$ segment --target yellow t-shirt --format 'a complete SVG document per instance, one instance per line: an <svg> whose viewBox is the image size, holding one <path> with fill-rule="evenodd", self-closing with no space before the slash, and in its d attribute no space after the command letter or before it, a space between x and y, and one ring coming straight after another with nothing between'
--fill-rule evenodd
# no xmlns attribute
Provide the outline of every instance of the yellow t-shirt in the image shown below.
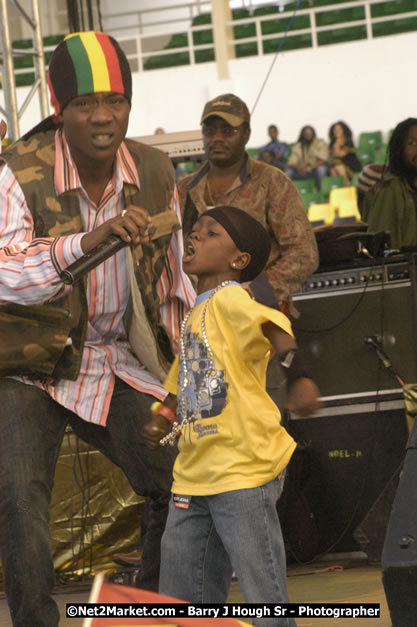
<svg viewBox="0 0 417 627"><path fill-rule="evenodd" d="M184 371L177 356L165 382L165 389L178 396L179 415L181 406L181 394L185 401L187 418L191 416L199 398L200 416L184 426L179 441L179 452L174 468L173 493L185 495L209 495L238 489L257 487L271 481L285 468L296 446L295 442L281 425L279 410L266 392L266 373L271 347L269 340L263 335L261 325L269 320L292 335L291 326L287 317L278 311L264 306L251 299L247 292L236 283L220 289L210 300L205 317L207 338L214 355L214 368L210 368L210 376L204 380L209 362L209 356L202 340L201 319L206 300L196 305L188 320L184 335L188 385L184 388Z"/></svg>

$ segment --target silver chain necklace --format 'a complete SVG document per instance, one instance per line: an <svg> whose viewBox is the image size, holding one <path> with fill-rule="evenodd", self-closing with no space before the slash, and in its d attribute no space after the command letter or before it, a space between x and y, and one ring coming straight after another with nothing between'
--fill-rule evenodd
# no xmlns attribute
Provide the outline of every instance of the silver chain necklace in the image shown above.
<svg viewBox="0 0 417 627"><path fill-rule="evenodd" d="M181 418L181 422L175 421L170 432L159 441L162 446L168 443L174 445L177 436L180 432L182 427L201 417L200 410L202 393L206 382L210 376L216 374L213 352L208 341L205 322L206 312L210 301L219 290L234 282L235 281L227 280L218 285L211 293L207 299L204 306L201 319L201 327L203 343L207 351L209 363L203 378L200 383L197 394L196 404L191 416L187 418L186 411L186 404L184 392L189 382L189 374L186 361L185 332L189 318L195 307L191 308L182 322L179 343L179 361L182 368L183 378L178 400L178 408L177 412Z"/></svg>

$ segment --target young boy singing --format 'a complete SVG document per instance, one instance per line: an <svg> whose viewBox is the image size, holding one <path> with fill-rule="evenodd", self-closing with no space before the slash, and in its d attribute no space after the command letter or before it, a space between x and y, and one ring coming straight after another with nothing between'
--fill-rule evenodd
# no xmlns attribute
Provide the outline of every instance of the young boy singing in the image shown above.
<svg viewBox="0 0 417 627"><path fill-rule="evenodd" d="M237 575L244 598L249 603L287 603L285 551L276 505L282 489L286 467L296 446L293 439L281 425L279 411L265 390L265 375L272 344L287 374L289 411L305 416L319 408L318 389L306 371L292 335L289 319L280 312L257 303L240 284L254 279L263 269L268 260L270 248L269 237L263 226L247 213L234 207L217 207L202 214L186 241L183 266L187 274L197 277L197 301L182 323L179 353L165 382L165 387L170 393L164 404L154 407L152 421L146 428L149 444L154 447L178 441L179 453L175 463L170 510L162 544L160 592L194 603L222 603L226 601L233 570ZM253 619L256 626L293 626L296 622L287 616Z"/></svg>

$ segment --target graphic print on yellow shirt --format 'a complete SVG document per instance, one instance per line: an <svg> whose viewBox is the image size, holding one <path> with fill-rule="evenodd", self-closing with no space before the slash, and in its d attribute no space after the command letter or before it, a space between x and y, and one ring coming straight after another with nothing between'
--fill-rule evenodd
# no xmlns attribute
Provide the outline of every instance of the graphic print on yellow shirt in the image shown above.
<svg viewBox="0 0 417 627"><path fill-rule="evenodd" d="M206 309L205 322L206 337L213 354L214 366L209 374L207 387L201 390L201 415L183 427L178 443L179 452L174 467L173 493L183 495L207 495L264 485L280 474L287 465L296 446L295 442L281 425L279 410L266 391L266 371L272 346L262 331L262 325L270 320L292 336L291 326L287 317L277 310L266 307L254 301L240 285L233 284L220 289L211 299ZM207 370L207 350L204 345L201 321L204 308L210 292L198 296L197 302L188 319L185 334L186 339L187 417L198 407L199 395L198 382ZM184 368L177 357L163 386L170 392L177 395L179 408L184 392Z"/></svg>
<svg viewBox="0 0 417 627"><path fill-rule="evenodd" d="M199 420L216 416L222 412L225 406L228 385L225 381L224 370L220 369L213 370L206 376L207 370L211 368L211 362L207 350L198 334L191 331L191 327L187 327L184 340L185 345L187 384L184 385L185 374L181 368L178 378L178 383L185 409L187 419L191 419L194 409L199 405L200 410L193 420ZM200 437L208 433L204 428L198 429L198 424L194 428L200 432ZM213 425L211 430L217 429L217 425ZM199 403L196 401L199 395Z"/></svg>

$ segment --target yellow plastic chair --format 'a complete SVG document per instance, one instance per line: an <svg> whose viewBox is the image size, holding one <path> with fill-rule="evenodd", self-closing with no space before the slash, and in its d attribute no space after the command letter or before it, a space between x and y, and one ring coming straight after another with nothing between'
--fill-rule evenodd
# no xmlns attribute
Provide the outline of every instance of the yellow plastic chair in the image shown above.
<svg viewBox="0 0 417 627"><path fill-rule="evenodd" d="M335 211L335 221L339 220L353 222L361 221L361 216L357 204L356 200L342 200L339 205L337 213Z"/></svg>
<svg viewBox="0 0 417 627"><path fill-rule="evenodd" d="M356 188L353 186L346 186L342 187L335 188L330 190L329 199L329 204L334 208L338 208L340 201L345 200L356 200Z"/></svg>
<svg viewBox="0 0 417 627"><path fill-rule="evenodd" d="M360 221L361 218L357 204L356 188L352 186L347 187L332 189L329 198L329 203L332 209L334 215L334 219L339 220Z"/></svg>
<svg viewBox="0 0 417 627"><path fill-rule="evenodd" d="M330 204L328 203L316 203L309 206L307 210L308 219L313 225L317 226L325 224L327 225L332 224L334 217L334 213Z"/></svg>

